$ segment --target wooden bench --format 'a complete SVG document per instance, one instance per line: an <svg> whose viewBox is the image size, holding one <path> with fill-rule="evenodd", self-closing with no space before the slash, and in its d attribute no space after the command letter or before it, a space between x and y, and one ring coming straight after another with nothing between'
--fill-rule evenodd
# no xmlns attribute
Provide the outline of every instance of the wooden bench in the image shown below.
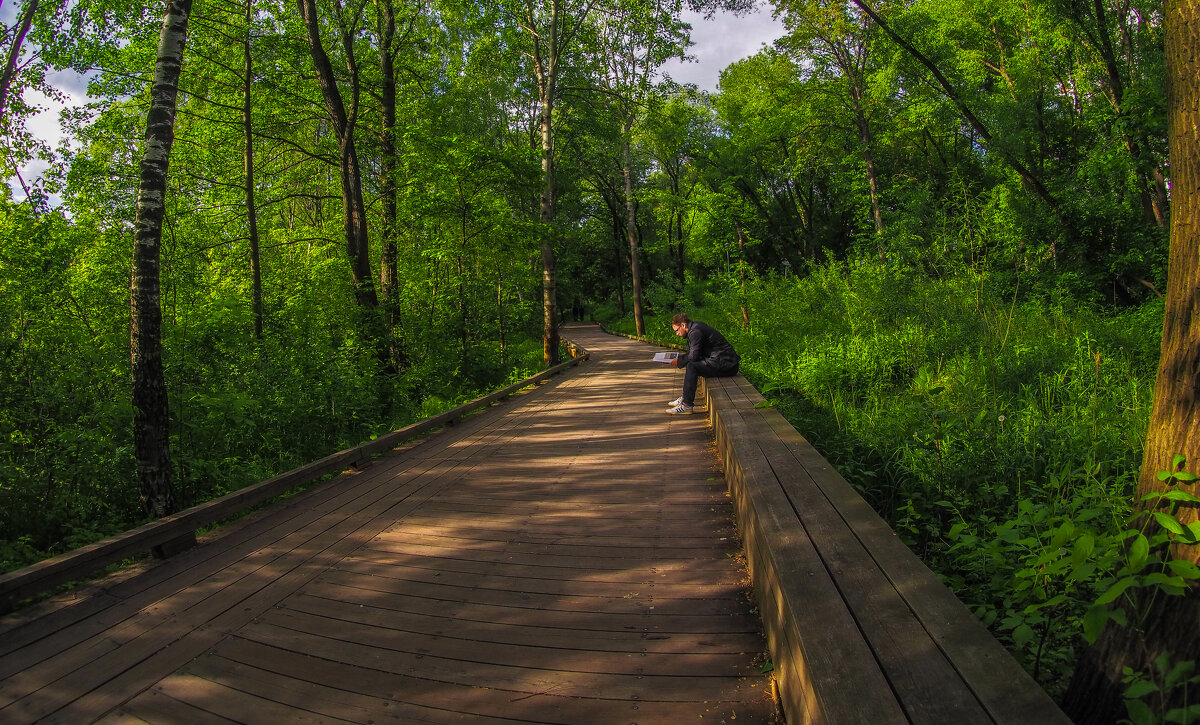
<svg viewBox="0 0 1200 725"><path fill-rule="evenodd" d="M788 723L872 724L899 723L999 723L1023 725L1071 722L978 620L905 545L867 503L742 376L704 381L709 415L732 497Z"/></svg>

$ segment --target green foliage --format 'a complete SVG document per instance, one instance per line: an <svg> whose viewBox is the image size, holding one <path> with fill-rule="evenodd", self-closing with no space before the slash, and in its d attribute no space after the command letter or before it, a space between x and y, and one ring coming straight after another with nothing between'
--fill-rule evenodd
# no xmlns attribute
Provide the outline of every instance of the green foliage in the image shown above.
<svg viewBox="0 0 1200 725"><path fill-rule="evenodd" d="M1157 558L1172 527L1164 516L1154 516L1165 533L1128 532L1156 362L1163 309L1158 301L1120 312L1098 310L1064 295L1026 293L1020 280L963 267L935 278L918 277L904 267L871 261L833 262L812 269L807 277L768 275L741 282L727 277L694 315L722 329L743 356L742 370L863 495L1052 693L1061 692L1073 667L1076 642L1097 625L1093 605L1114 602L1126 586L1146 584L1175 591L1189 575L1184 566ZM741 299L748 306L751 329L741 329ZM1120 609L1101 609L1121 622Z"/></svg>
<svg viewBox="0 0 1200 725"><path fill-rule="evenodd" d="M1195 660L1173 661L1170 653L1164 652L1156 658L1152 673L1135 672L1129 667L1124 668L1122 681L1126 686L1124 697L1130 724L1135 725L1164 725L1169 724L1186 725L1200 721L1200 704L1192 704L1182 707L1166 709L1166 702L1176 690L1193 691L1200 687L1200 675L1196 671Z"/></svg>

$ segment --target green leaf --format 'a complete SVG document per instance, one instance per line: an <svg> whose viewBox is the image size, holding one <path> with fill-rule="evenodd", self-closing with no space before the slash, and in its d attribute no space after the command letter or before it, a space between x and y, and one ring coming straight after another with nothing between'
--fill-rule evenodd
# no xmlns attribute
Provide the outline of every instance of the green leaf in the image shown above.
<svg viewBox="0 0 1200 725"><path fill-rule="evenodd" d="M1088 609L1083 618L1084 637L1089 644L1094 644L1103 630L1109 619L1109 613L1107 607L1098 604L1093 606Z"/></svg>
<svg viewBox="0 0 1200 725"><path fill-rule="evenodd" d="M1192 494L1182 490L1174 489L1162 494L1162 498L1177 501L1192 503L1200 503L1200 498Z"/></svg>
<svg viewBox="0 0 1200 725"><path fill-rule="evenodd" d="M1138 535L1130 546L1128 556L1128 566L1130 573L1135 573L1141 570L1145 565L1148 558L1149 548L1149 543L1146 537L1139 533Z"/></svg>
<svg viewBox="0 0 1200 725"><path fill-rule="evenodd" d="M1159 691L1158 685L1152 681L1143 679L1134 682L1124 693L1124 698L1129 699L1140 699L1151 693Z"/></svg>
<svg viewBox="0 0 1200 725"><path fill-rule="evenodd" d="M1083 563L1092 553L1095 547L1095 540L1093 536L1089 534L1084 534L1077 539L1073 547L1072 554L1072 561L1077 566Z"/></svg>
<svg viewBox="0 0 1200 725"><path fill-rule="evenodd" d="M1133 725L1155 725L1157 720L1151 708L1142 701L1134 699L1126 699L1125 704L1129 718Z"/></svg>
<svg viewBox="0 0 1200 725"><path fill-rule="evenodd" d="M1153 515L1155 519L1162 528L1176 535L1185 535L1185 529L1181 523L1174 517L1163 512L1154 512Z"/></svg>
<svg viewBox="0 0 1200 725"><path fill-rule="evenodd" d="M1200 718L1200 704L1192 704L1185 707L1171 709L1164 716L1165 721L1171 723L1177 723L1180 725L1187 725L1197 722Z"/></svg>
<svg viewBox="0 0 1200 725"><path fill-rule="evenodd" d="M1022 623L1014 629L1012 635L1014 643L1020 648L1026 646L1036 638L1036 634L1033 629L1026 624Z"/></svg>
<svg viewBox="0 0 1200 725"><path fill-rule="evenodd" d="M1093 605L1105 605L1115 600L1127 589L1136 582L1135 577L1124 577L1118 581L1096 599Z"/></svg>
<svg viewBox="0 0 1200 725"><path fill-rule="evenodd" d="M1152 572L1144 577L1143 584L1148 586L1152 585L1161 587L1171 592L1182 593L1186 584L1182 578L1177 576L1173 577L1161 572Z"/></svg>
<svg viewBox="0 0 1200 725"><path fill-rule="evenodd" d="M1193 562L1180 559L1174 559L1166 562L1167 565L1174 574L1188 580L1194 580L1200 578L1200 567Z"/></svg>

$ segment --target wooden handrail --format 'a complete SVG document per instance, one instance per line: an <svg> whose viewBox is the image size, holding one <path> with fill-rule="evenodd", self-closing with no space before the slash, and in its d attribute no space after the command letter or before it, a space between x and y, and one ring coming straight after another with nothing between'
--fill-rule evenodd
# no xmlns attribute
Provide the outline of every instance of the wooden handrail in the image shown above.
<svg viewBox="0 0 1200 725"><path fill-rule="evenodd" d="M588 351L568 343L573 358L530 377L444 412L258 483L114 536L0 576L0 613L9 611L21 600L46 591L60 584L84 577L105 566L149 550L191 537L196 529L228 517L323 476L363 465L375 455L392 449L404 442L444 425L451 424L478 409L483 408L580 363L588 358Z"/></svg>

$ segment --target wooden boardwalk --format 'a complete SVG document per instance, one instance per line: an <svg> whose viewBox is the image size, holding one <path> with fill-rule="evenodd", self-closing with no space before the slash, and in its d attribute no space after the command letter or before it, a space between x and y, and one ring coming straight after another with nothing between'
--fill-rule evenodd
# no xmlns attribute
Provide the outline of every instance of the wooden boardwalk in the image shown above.
<svg viewBox="0 0 1200 725"><path fill-rule="evenodd" d="M0 723L428 723L473 722L603 723L775 722L770 682L756 667L765 647L738 551L724 479L717 469L704 416L667 417L664 402L678 394L680 372L648 361L652 348L577 326L566 335L594 354L579 368L413 445L210 536L195 549L0 619Z"/></svg>

